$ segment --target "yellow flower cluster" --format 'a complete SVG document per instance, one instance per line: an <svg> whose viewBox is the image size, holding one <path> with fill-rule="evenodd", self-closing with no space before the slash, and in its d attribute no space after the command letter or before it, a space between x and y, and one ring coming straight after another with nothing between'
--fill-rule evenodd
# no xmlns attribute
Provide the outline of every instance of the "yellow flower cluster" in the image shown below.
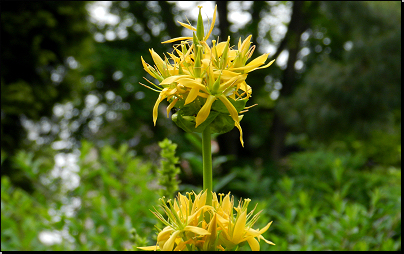
<svg viewBox="0 0 404 254"><path fill-rule="evenodd" d="M179 22L184 27L193 31L193 37L177 37L161 43L181 42L173 46L174 50L162 59L154 50L150 48L150 53L154 62L154 67L148 64L141 58L144 69L153 77L159 81L159 86L145 79L158 89L149 88L160 93L153 109L153 121L156 125L159 104L166 98L169 102L167 109L167 117L174 106L180 109L185 106L193 104L197 109L194 113L191 109L189 115L180 117L193 124L191 129L181 123L175 123L187 131L201 131L197 128L202 124L203 128L214 121L214 117L209 117L212 111L221 112L232 118L226 122L231 121L231 128L235 126L240 130L240 141L243 146L242 130L239 122L243 116L239 113L245 113L249 107L245 107L245 103L251 95L252 89L245 81L249 72L270 66L274 60L264 66L269 54L264 54L247 63L254 51L255 46L250 47L251 34L242 42L240 37L238 44L238 48L230 47L230 37L225 42L212 41L212 47L208 45L207 41L213 29L216 18L216 6L210 28L205 36L200 6L199 14L196 28L190 25ZM222 128L226 132L231 129Z"/></svg>
<svg viewBox="0 0 404 254"><path fill-rule="evenodd" d="M188 197L178 193L177 199L165 201L164 198L160 199L162 204L161 206L168 218L167 220L156 210L154 213L158 219L164 223L166 227L160 231L157 237L157 242L156 246L140 247L137 248L144 250L181 251L186 250L217 251L234 250L238 248L240 244L247 242L253 251L260 251L259 241L264 240L267 244L276 245L262 236L262 234L267 231L272 222L268 223L263 229L253 229L252 227L259 217L260 212L254 215L255 207L252 211L247 212L248 205L251 200L247 199L240 201L237 207L234 207L234 198L230 197L230 193L226 195L219 193L217 198L216 193L212 193L212 205L206 205L206 191L197 194L191 193L187 193ZM191 196L194 194L195 197L193 202Z"/></svg>

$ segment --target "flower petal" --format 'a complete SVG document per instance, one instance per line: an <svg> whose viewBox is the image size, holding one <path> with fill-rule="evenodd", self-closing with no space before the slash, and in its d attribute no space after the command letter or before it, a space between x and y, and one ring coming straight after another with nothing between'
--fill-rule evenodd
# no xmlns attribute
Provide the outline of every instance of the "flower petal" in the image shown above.
<svg viewBox="0 0 404 254"><path fill-rule="evenodd" d="M209 95L204 105L200 110L197 115L195 121L196 121L196 125L195 128L197 127L204 122L207 118L209 116L211 107L216 98L214 95Z"/></svg>
<svg viewBox="0 0 404 254"><path fill-rule="evenodd" d="M244 147L244 144L242 136L242 129L239 123L237 122L235 122L235 126L239 129L240 135L240 141L243 147Z"/></svg>
<svg viewBox="0 0 404 254"><path fill-rule="evenodd" d="M172 108L174 107L177 102L178 102L179 98L174 99L172 102L171 102L167 108L167 118L169 118L169 114Z"/></svg>
<svg viewBox="0 0 404 254"><path fill-rule="evenodd" d="M260 246L257 240L253 237L249 237L248 239L247 237L247 241L252 251L258 251L260 250Z"/></svg>
<svg viewBox="0 0 404 254"><path fill-rule="evenodd" d="M166 70L167 68L165 63L162 59L153 49L149 49L149 50L154 62L156 65L158 69L163 76L163 78L166 74Z"/></svg>
<svg viewBox="0 0 404 254"><path fill-rule="evenodd" d="M173 38L163 42L161 43L169 43L181 40L192 40L192 37L176 37L178 38Z"/></svg>
<svg viewBox="0 0 404 254"><path fill-rule="evenodd" d="M167 95L166 94L168 90L168 88L164 88L160 93L158 98L153 108L153 119L154 125L155 127L158 115L158 107L161 101L166 98Z"/></svg>
<svg viewBox="0 0 404 254"><path fill-rule="evenodd" d="M175 231L165 243L163 247L162 246L162 251L172 251L174 246L175 240L177 237L181 232L182 231Z"/></svg>
<svg viewBox="0 0 404 254"><path fill-rule="evenodd" d="M174 75L176 76L171 76L167 78L162 81L161 81L160 85L167 84L169 85L170 84L174 82L178 82L178 80L185 78L189 78L192 76L188 75Z"/></svg>
<svg viewBox="0 0 404 254"><path fill-rule="evenodd" d="M216 18L217 5L216 4L214 11L212 22L211 26L207 34L204 38L204 41L206 41L209 37L214 27L215 22Z"/></svg>
<svg viewBox="0 0 404 254"><path fill-rule="evenodd" d="M210 235L211 233L204 229L199 227L191 226L186 226L184 229L184 231L189 231L195 233L199 235Z"/></svg>
<svg viewBox="0 0 404 254"><path fill-rule="evenodd" d="M160 246L158 246L154 245L156 246L151 246L141 247L137 247L138 249L145 250L151 250L155 251L161 248L158 247Z"/></svg>
<svg viewBox="0 0 404 254"><path fill-rule="evenodd" d="M276 245L274 243L270 241L265 239L261 234L258 238L259 239L260 239L264 240L267 244L274 245Z"/></svg>
<svg viewBox="0 0 404 254"><path fill-rule="evenodd" d="M192 88L187 97L184 104L185 105L189 103L190 103L196 99L199 93L199 91L198 87L193 87L195 88Z"/></svg>
<svg viewBox="0 0 404 254"><path fill-rule="evenodd" d="M191 89L195 87L205 92L205 93L209 93L208 92L205 86L195 80L187 78L182 79L178 80L178 83L186 87L192 88Z"/></svg>
<svg viewBox="0 0 404 254"><path fill-rule="evenodd" d="M157 79L156 75L149 69L153 69L153 67L149 66L144 60L142 56L141 57L142 64L143 66L145 71L151 75L153 77Z"/></svg>
<svg viewBox="0 0 404 254"><path fill-rule="evenodd" d="M235 122L238 122L238 113L236 109L232 103L227 99L225 95L221 95L217 97L223 102L223 103L226 107L230 114L232 118Z"/></svg>
<svg viewBox="0 0 404 254"><path fill-rule="evenodd" d="M248 64L245 66L254 66L258 65L259 66L263 64L264 64L267 59L269 54L267 53L264 54L258 57L253 60Z"/></svg>
<svg viewBox="0 0 404 254"><path fill-rule="evenodd" d="M179 21L176 21L181 24L179 25L182 25L184 27L193 31L194 31L198 30L194 27L190 25L183 23Z"/></svg>
<svg viewBox="0 0 404 254"><path fill-rule="evenodd" d="M243 237L244 237L246 220L246 211L242 212L237 220L233 231L232 240L234 244L237 244L241 242Z"/></svg>
<svg viewBox="0 0 404 254"><path fill-rule="evenodd" d="M170 234L174 231L175 231L174 229L169 226L166 227L159 233L157 237L157 241L167 240L170 236Z"/></svg>

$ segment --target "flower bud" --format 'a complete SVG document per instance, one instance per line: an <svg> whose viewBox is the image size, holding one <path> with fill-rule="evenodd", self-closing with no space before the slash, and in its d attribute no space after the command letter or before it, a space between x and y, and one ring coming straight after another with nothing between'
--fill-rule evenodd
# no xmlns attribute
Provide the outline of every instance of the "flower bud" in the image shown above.
<svg viewBox="0 0 404 254"><path fill-rule="evenodd" d="M201 10L202 6L198 6L199 10L199 12L197 24L197 34L196 34L199 41L205 40L204 39L204 30L203 21L201 13Z"/></svg>

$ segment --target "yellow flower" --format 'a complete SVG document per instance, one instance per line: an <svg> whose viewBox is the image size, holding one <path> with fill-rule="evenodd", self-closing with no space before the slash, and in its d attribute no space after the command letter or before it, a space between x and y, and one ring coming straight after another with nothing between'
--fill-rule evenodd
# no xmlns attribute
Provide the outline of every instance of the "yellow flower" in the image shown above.
<svg viewBox="0 0 404 254"><path fill-rule="evenodd" d="M196 195L194 203L190 196L193 193L189 193L189 199L185 196L178 193L177 199L171 200L168 201L170 207L167 206L164 197L160 199L162 204L161 206L168 217L167 221L158 211L152 212L159 220L163 222L166 226L157 236L157 246L137 247L144 250L156 250L156 248L166 251L171 251L175 248L182 250L186 246L183 242L183 237L187 237L189 239L197 239L202 236L209 235L211 234L204 228L196 226L201 222L200 214L211 208L205 204L206 200L206 192Z"/></svg>
<svg viewBox="0 0 404 254"><path fill-rule="evenodd" d="M188 193L188 197L178 193L177 197L174 201L168 200L169 207L167 206L164 198L160 199L162 203L162 207L168 218L167 220L158 212L152 212L167 226L157 235L157 245L137 248L144 250L156 250L158 249L166 251L179 250L203 250L207 251L222 250L235 250L240 243L247 242L253 251L260 250L259 242L262 238L268 244L275 245L266 239L261 235L266 232L270 226L272 222L268 223L263 229L252 229L254 223L258 220L260 212L254 215L255 208L248 213L247 210L250 199L245 199L244 202L239 202L238 206L234 208L234 198L230 196L230 192L226 195L219 193L220 199L218 200L216 193L212 193L212 206L206 205L206 200L207 192L205 191L198 194ZM194 201L190 196L194 194Z"/></svg>
<svg viewBox="0 0 404 254"><path fill-rule="evenodd" d="M225 133L235 126L240 130L240 142L244 146L240 121L243 116L238 114L246 112L249 107L243 107L252 94L252 89L246 82L247 74L255 70L269 67L275 60L265 64L269 54L264 54L247 63L254 51L255 46L250 47L251 41L251 35L245 38L243 42L239 39L237 51L230 46L230 36L223 42L218 42L213 39L211 48L207 41L214 27L217 7L215 9L209 30L205 34L200 5L198 19L196 28L189 24L178 22L184 27L193 31L193 37L177 37L161 43L168 43L181 41L180 44L174 45L173 53L167 53L169 57L161 57L151 48L150 53L154 62L154 67L148 64L141 58L144 69L161 84L156 85L146 79L150 83L158 89L149 88L160 93L153 109L153 121L155 126L157 120L159 104L166 99L169 103L167 110L167 118L172 107L178 107L180 112L184 106L198 107L197 111L191 110L189 115L185 115L181 118L193 123L195 127L184 126L176 121L177 125L187 131L195 130L208 119L213 110L222 114L228 114L235 123L229 128L223 126L216 130L225 130L219 133ZM210 118L209 122L197 130L202 131L207 124L211 123L215 118Z"/></svg>
<svg viewBox="0 0 404 254"><path fill-rule="evenodd" d="M234 208L237 212L235 219L232 211L234 202L233 199L230 199L230 193L226 195L226 196L218 206L216 202L216 212L218 215L218 224L222 230L222 234L220 236L220 242L224 246L229 249L233 249L242 242L247 241L251 249L254 251L260 250L259 244L255 238L259 240L262 239L269 244L274 244L263 237L262 234L267 231L270 226L272 222L268 223L267 226L260 230L256 230L251 228L256 221L259 217L260 212L254 216L253 215L255 208L249 213L247 213L247 209L250 199L245 199L245 202L240 202L238 206Z"/></svg>

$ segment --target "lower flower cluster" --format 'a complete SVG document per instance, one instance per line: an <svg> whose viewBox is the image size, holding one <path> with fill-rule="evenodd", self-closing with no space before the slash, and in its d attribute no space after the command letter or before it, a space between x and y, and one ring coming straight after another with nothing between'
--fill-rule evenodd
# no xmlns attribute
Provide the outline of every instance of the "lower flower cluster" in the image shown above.
<svg viewBox="0 0 404 254"><path fill-rule="evenodd" d="M246 212L251 199L240 200L238 206L234 208L234 197L229 195L212 193L212 205L206 204L207 191L198 193L186 193L187 197L179 193L176 199L166 201L164 197L160 199L162 208L167 216L167 219L155 209L154 215L167 226L158 232L157 241L156 246L140 247L137 248L144 250L180 251L184 250L189 251L199 250L204 251L218 251L237 250L240 245L247 242L253 251L260 251L259 241L262 240L271 245L276 245L262 236L262 234L267 231L272 222L269 222L263 229L253 229L252 227L259 217L261 211L254 215L255 207L252 211ZM191 196L195 196L193 200Z"/></svg>

